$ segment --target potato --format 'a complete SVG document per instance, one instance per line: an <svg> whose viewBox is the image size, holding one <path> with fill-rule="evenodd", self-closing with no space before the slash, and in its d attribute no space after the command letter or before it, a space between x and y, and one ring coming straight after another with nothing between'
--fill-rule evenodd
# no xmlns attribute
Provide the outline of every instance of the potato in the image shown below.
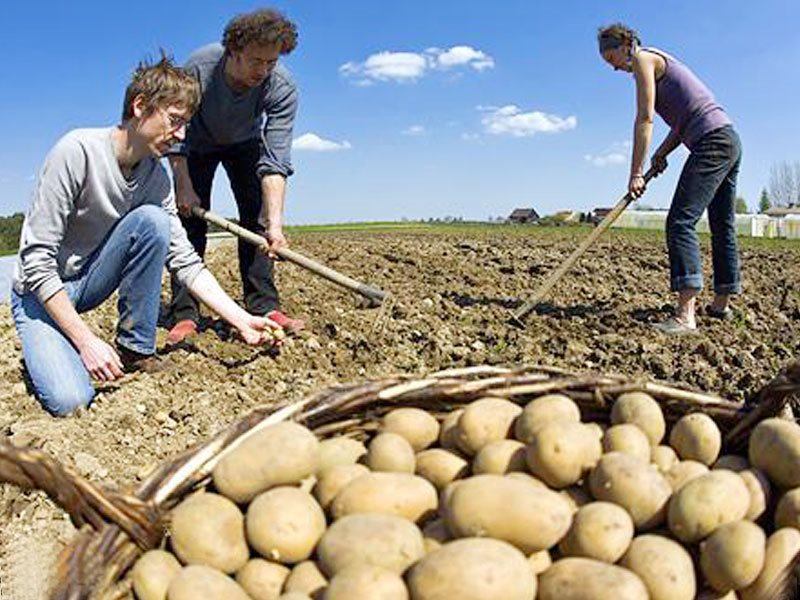
<svg viewBox="0 0 800 600"><path fill-rule="evenodd" d="M440 518L427 524L422 531L426 554L431 552L439 548L452 539L444 519Z"/></svg>
<svg viewBox="0 0 800 600"><path fill-rule="evenodd" d="M688 482L709 472L708 467L702 463L692 460L679 461L664 475L672 488L673 492L677 492Z"/></svg>
<svg viewBox="0 0 800 600"><path fill-rule="evenodd" d="M800 530L800 486L785 493L778 502L775 513L775 524L777 528L786 527L793 527Z"/></svg>
<svg viewBox="0 0 800 600"><path fill-rule="evenodd" d="M289 592L280 596L278 600L316 600L318 599L313 599L307 594L299 592Z"/></svg>
<svg viewBox="0 0 800 600"><path fill-rule="evenodd" d="M796 423L780 418L771 418L763 421L755 427L750 437L748 452L751 465L765 473L771 481L783 488L791 488L800 487L800 426Z"/></svg>
<svg viewBox="0 0 800 600"><path fill-rule="evenodd" d="M680 544L664 536L647 534L634 538L620 564L638 575L647 588L651 600L694 600L697 586L692 558Z"/></svg>
<svg viewBox="0 0 800 600"><path fill-rule="evenodd" d="M750 521L740 520L723 525L716 529L700 547L700 566L706 580L713 589L720 592L742 589L755 581L764 566L766 537L762 529Z"/></svg>
<svg viewBox="0 0 800 600"><path fill-rule="evenodd" d="M190 565L181 570L179 574L170 583L167 594L167 600L196 600L201 597L205 600L250 600L249 596L235 581L218 570L207 566L199 565Z"/></svg>
<svg viewBox="0 0 800 600"><path fill-rule="evenodd" d="M316 599L321 598L321 594L328 584L328 580L319 569L316 563L312 561L305 561L295 565L285 582L284 587L284 593L289 592L293 592L303 594Z"/></svg>
<svg viewBox="0 0 800 600"><path fill-rule="evenodd" d="M325 592L324 600L373 600L377 598L384 600L408 600L409 596L408 591L401 576L384 568L366 564L353 564L336 574L332 579Z"/></svg>
<svg viewBox="0 0 800 600"><path fill-rule="evenodd" d="M416 453L428 448L438 439L440 432L440 426L437 420L424 410L417 408L397 408L384 415L380 432L391 432L402 436L410 443Z"/></svg>
<svg viewBox="0 0 800 600"><path fill-rule="evenodd" d="M724 593L718 592L714 590L708 589L704 589L697 595L696 600L739 600L739 597L735 591L729 591Z"/></svg>
<svg viewBox="0 0 800 600"><path fill-rule="evenodd" d="M695 543L712 534L719 526L742 519L747 513L750 503L750 495L744 482L737 474L726 470L715 470L690 481L674 494L669 506L668 515L669 528L674 536L685 543Z"/></svg>
<svg viewBox="0 0 800 600"><path fill-rule="evenodd" d="M331 505L331 511L335 519L355 513L381 513L399 516L415 522L426 518L437 510L438 498L435 487L424 479L415 475L400 473L370 473L355 479L346 485L337 495Z"/></svg>
<svg viewBox="0 0 800 600"><path fill-rule="evenodd" d="M612 452L616 451L628 453L650 463L651 458L651 449L650 440L644 432L637 426L633 424L619 424L611 427L604 433L602 444L604 452Z"/></svg>
<svg viewBox="0 0 800 600"><path fill-rule="evenodd" d="M421 451L416 456L416 466L415 473L430 482L440 491L453 481L469 475L469 465L466 460L450 451L438 448Z"/></svg>
<svg viewBox="0 0 800 600"><path fill-rule="evenodd" d="M308 559L326 528L326 520L322 509L311 494L294 487L276 487L257 496L249 506L245 520L247 539L254 550L270 560L286 564L292 564Z"/></svg>
<svg viewBox="0 0 800 600"><path fill-rule="evenodd" d="M448 528L454 537L492 537L513 544L526 555L551 547L565 535L571 525L572 515L569 504L558 493L544 489L540 489L529 483L497 475L479 475L459 482L452 492L445 508L445 516Z"/></svg>
<svg viewBox="0 0 800 600"><path fill-rule="evenodd" d="M422 534L417 526L405 519L395 516L375 514L359 514L344 517L331 525L323 536L317 548L317 554L320 565L324 572L331 577L346 567L359 562L382 567L399 574L425 554Z"/></svg>
<svg viewBox="0 0 800 600"><path fill-rule="evenodd" d="M368 452L366 456L366 464L372 471L387 472L414 473L415 467L415 460L414 451L410 443L403 437L397 434L388 432L379 434L370 442Z"/></svg>
<svg viewBox="0 0 800 600"><path fill-rule="evenodd" d="M355 479L370 472L368 468L361 464L339 464L328 468L321 472L318 480L313 489L313 494L322 508L327 510L335 497L342 488Z"/></svg>
<svg viewBox="0 0 800 600"><path fill-rule="evenodd" d="M165 600L169 585L182 568L175 556L168 552L160 550L150 550L142 555L136 562L132 570L132 582L134 591L138 600Z"/></svg>
<svg viewBox="0 0 800 600"><path fill-rule="evenodd" d="M773 586L784 574L785 570L800 550L800 531L793 528L780 528L767 539L764 563L762 570L754 582L739 592L741 600L768 600L774 596Z"/></svg>
<svg viewBox="0 0 800 600"><path fill-rule="evenodd" d="M450 542L425 557L412 567L407 577L409 589L413 600L531 600L536 597L536 578L525 556L512 546L499 540L484 538L468 538Z"/></svg>
<svg viewBox="0 0 800 600"><path fill-rule="evenodd" d="M629 512L638 531L645 531L656 527L664 521L667 504L672 493L669 483L654 467L631 455L618 452L613 452L603 455L589 476L590 490L595 499L612 502L621 506Z"/></svg>
<svg viewBox="0 0 800 600"><path fill-rule="evenodd" d="M768 480L765 474L758 470L749 468L737 473L743 480L750 494L750 504L745 518L751 521L755 521L765 512L766 508L769 503L771 494L771 488Z"/></svg>
<svg viewBox="0 0 800 600"><path fill-rule="evenodd" d="M355 463L368 452L363 443L354 439L342 436L340 436L320 441L318 451L319 455L317 472L315 473L319 476L326 470L336 465L346 465Z"/></svg>
<svg viewBox="0 0 800 600"><path fill-rule="evenodd" d="M259 558L249 560L245 565L236 575L236 581L253 600L277 600L281 594L282 589L290 573L290 569L285 566Z"/></svg>
<svg viewBox="0 0 800 600"><path fill-rule="evenodd" d="M746 458L738 455L721 455L713 465L713 469L724 469L736 472L742 471L748 468L749 464Z"/></svg>
<svg viewBox="0 0 800 600"><path fill-rule="evenodd" d="M458 421L456 439L458 447L469 456L474 456L484 446L491 442L507 438L512 430L515 418L522 412L521 407L507 400L498 398L483 398L470 403L464 410Z"/></svg>
<svg viewBox="0 0 800 600"><path fill-rule="evenodd" d="M606 502L592 502L580 508L574 516L572 524L567 534L558 545L562 555L590 558L610 563L616 563L627 549L634 535L633 521L627 511L618 505Z"/></svg>
<svg viewBox="0 0 800 600"><path fill-rule="evenodd" d="M549 490L550 488L543 482L532 475L526 472L518 472L514 471L504 475L506 478L514 480L521 481L531 484L537 488L542 489Z"/></svg>
<svg viewBox="0 0 800 600"><path fill-rule="evenodd" d="M526 459L531 472L550 486L559 489L573 485L583 477L584 472L592 468L598 461L602 452L600 440L582 423L562 420L552 422L537 429L533 435L526 452Z"/></svg>
<svg viewBox="0 0 800 600"><path fill-rule="evenodd" d="M182 502L173 510L169 528L171 544L176 554L184 564L192 565L197 564L212 567L226 573L234 573L246 563L249 557L249 549L245 538L244 517L239 509L231 500L214 493L203 492L189 497Z"/></svg>
<svg viewBox="0 0 800 600"><path fill-rule="evenodd" d="M664 437L666 427L662 411L659 404L649 394L642 392L629 392L619 396L612 406L610 417L611 423L615 425L624 424L633 424L646 434L651 446L656 447Z"/></svg>
<svg viewBox="0 0 800 600"><path fill-rule="evenodd" d="M260 493L272 487L283 485L294 485L317 471L319 459L319 443L313 433L301 425L291 422L282 422L262 429L248 436L230 451L225 454L213 470L213 482L219 492L238 503L248 502Z"/></svg>
<svg viewBox="0 0 800 600"><path fill-rule="evenodd" d="M682 460L695 460L708 466L714 463L718 456L721 446L721 433L713 419L703 413L693 413L683 417L676 422L670 433L670 444Z"/></svg>
<svg viewBox="0 0 800 600"><path fill-rule="evenodd" d="M548 569L552 564L552 559L549 552L546 549L529 555L528 558L528 562L534 574L539 575Z"/></svg>
<svg viewBox="0 0 800 600"><path fill-rule="evenodd" d="M570 505L571 510L573 513L577 512L580 508L594 501L590 494L581 487L579 486L571 486L560 491L559 493Z"/></svg>
<svg viewBox="0 0 800 600"><path fill-rule="evenodd" d="M439 445L444 449L460 452L457 441L458 437L458 422L465 409L457 409L447 414L441 424L439 439Z"/></svg>
<svg viewBox="0 0 800 600"><path fill-rule="evenodd" d="M558 560L546 571L539 576L539 594L536 600L648 600L649 596L642 580L635 574L627 569L591 559L570 557Z"/></svg>
<svg viewBox="0 0 800 600"><path fill-rule="evenodd" d="M518 440L527 444L531 442L534 434L539 428L552 422L561 421L580 422L580 410L576 403L569 397L561 394L549 394L536 398L527 404L517 419L514 428L514 437Z"/></svg>
<svg viewBox="0 0 800 600"><path fill-rule="evenodd" d="M660 472L663 474L667 473L679 460L676 453L670 446L660 445L653 448L651 454L651 462L656 465Z"/></svg>
<svg viewBox="0 0 800 600"><path fill-rule="evenodd" d="M488 444L480 450L473 461L472 470L474 474L496 474L500 475L515 471L523 472L527 470L526 453L525 444L515 440L499 440Z"/></svg>

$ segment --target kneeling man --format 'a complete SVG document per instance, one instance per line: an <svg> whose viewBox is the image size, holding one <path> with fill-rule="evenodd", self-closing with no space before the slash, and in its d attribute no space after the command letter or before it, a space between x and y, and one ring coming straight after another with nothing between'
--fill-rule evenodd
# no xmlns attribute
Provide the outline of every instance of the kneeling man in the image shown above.
<svg viewBox="0 0 800 600"><path fill-rule="evenodd" d="M39 402L52 414L63 415L91 402L95 393L91 380L110 381L121 377L125 371L152 368L155 362L156 330L160 304L162 270L165 266L199 300L226 320L249 345L272 343L279 327L269 319L247 313L223 291L190 244L178 216L169 177L158 159L175 143L184 139L186 125L199 103L198 81L164 57L155 64L139 64L125 93L122 122L114 127L73 130L61 138L46 157L34 188L32 202L23 225L11 296L12 313L22 345L24 361ZM117 290L119 315L114 346L102 340L79 315L101 304Z"/></svg>

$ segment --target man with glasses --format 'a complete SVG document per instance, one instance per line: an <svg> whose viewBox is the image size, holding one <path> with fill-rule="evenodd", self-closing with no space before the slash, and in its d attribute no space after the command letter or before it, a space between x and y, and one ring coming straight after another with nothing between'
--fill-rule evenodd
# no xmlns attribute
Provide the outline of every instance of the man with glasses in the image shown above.
<svg viewBox="0 0 800 600"><path fill-rule="evenodd" d="M185 135L185 126L198 104L199 90L195 79L164 56L155 65L139 64L126 91L121 124L112 127L73 130L61 138L46 157L34 188L32 202L23 225L11 296L12 313L21 342L24 362L38 400L51 413L64 416L80 406L88 405L96 394L91 381L113 381L133 370L156 371L164 366L155 356L157 322L164 265L197 298L226 320L246 342L253 345L277 343L281 328L265 317L248 314L224 292L190 244L180 222L168 175L158 159ZM115 346L105 342L79 315L100 305L118 289L118 318Z"/></svg>
<svg viewBox="0 0 800 600"><path fill-rule="evenodd" d="M239 265L245 307L253 314L266 315L291 333L303 328L303 321L290 318L280 311L278 293L273 280L273 262L277 250L288 245L283 232L283 210L287 178L292 174L291 153L292 134L298 99L297 89L287 70L278 64L279 55L290 53L297 46L296 26L276 10L262 9L232 18L224 30L222 42L204 46L192 54L185 67L199 80L201 93L200 105L188 128L186 139L171 150L170 155L178 209L190 241L201 258L205 253L207 225L204 220L191 216L192 207L210 208L212 182L217 168L221 163L230 181L242 226L263 236L270 242L266 254L240 239L238 248ZM199 307L180 280L173 277L170 313L173 324L167 339L169 343L178 343L197 330Z"/></svg>

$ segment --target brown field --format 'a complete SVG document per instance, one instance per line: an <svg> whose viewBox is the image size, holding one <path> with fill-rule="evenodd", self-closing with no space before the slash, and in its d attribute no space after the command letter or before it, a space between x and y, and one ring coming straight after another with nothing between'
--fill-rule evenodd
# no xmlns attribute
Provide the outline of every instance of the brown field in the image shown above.
<svg viewBox="0 0 800 600"><path fill-rule="evenodd" d="M135 485L154 465L199 442L257 406L300 397L331 384L404 372L419 373L461 365L540 363L578 370L642 375L679 382L737 400L745 399L800 351L800 244L744 241L742 251L745 287L733 320L722 322L700 317L701 332L694 336L667 339L648 325L669 315L670 301L663 235L616 231L601 241L554 291L550 304L532 316L525 331L512 328L506 323L507 313L568 255L586 230L489 227L452 227L408 230L316 232L293 235L293 247L347 274L393 293L393 298L383 309L365 309L351 296L292 265L280 265L279 284L287 311L306 319L310 328L300 337L289 341L278 355L225 339L224 330L211 326L184 348L165 354L170 369L154 375L134 374L120 384L103 388L94 406L69 419L55 419L44 413L26 388L18 345L7 304L0 306L0 431L18 444L42 448L95 482L112 486ZM0 484L0 599L26 600L41 597L54 556L74 532L68 518L42 494ZM209 266L234 298L240 293L234 245L226 242L209 254ZM110 340L115 325L113 302L90 314L90 322ZM709 240L703 240L707 265Z"/></svg>

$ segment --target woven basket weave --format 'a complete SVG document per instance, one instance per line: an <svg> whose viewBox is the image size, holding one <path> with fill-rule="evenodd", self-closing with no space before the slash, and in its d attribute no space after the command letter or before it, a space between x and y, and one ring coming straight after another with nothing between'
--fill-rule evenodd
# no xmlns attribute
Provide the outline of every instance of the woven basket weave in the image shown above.
<svg viewBox="0 0 800 600"><path fill-rule="evenodd" d="M421 407L438 416L483 396L501 397L522 404L542 394L556 392L568 395L581 407L583 421L607 422L612 402L620 393L644 390L660 402L668 424L690 412L701 411L712 417L723 432L725 452L742 453L755 424L779 413L790 398L800 392L800 360L788 366L746 403L735 403L716 396L662 382L611 375L574 374L557 368L538 366L519 368L477 367L444 371L421 378L402 376L364 383L332 387L293 404L257 409L201 445L163 464L132 492L124 494L99 489L39 450L20 449L0 440L0 479L23 487L42 489L67 511L80 531L60 557L55 587L50 597L54 600L107 600L130 596L130 582L125 579L126 572L144 551L160 546L165 536L163 517L188 494L207 485L217 461L249 435L276 422L291 420L304 424L322 438L343 434L363 439L376 430L381 416L391 409L401 406Z"/></svg>

